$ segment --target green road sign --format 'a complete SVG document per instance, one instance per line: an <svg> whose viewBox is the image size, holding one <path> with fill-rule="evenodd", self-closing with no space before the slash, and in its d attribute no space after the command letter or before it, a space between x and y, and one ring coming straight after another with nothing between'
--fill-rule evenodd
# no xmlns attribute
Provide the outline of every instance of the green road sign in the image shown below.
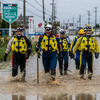
<svg viewBox="0 0 100 100"><path fill-rule="evenodd" d="M18 8L17 4L3 4L3 9L2 18L9 23L11 23L17 19L18 17Z"/></svg>

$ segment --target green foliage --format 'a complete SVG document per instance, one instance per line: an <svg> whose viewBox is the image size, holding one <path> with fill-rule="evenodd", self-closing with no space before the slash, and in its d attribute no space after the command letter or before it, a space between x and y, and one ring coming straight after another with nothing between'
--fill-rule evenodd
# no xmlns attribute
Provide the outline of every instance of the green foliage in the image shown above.
<svg viewBox="0 0 100 100"><path fill-rule="evenodd" d="M9 28L9 23L5 22L7 21L2 20L1 27L2 28Z"/></svg>
<svg viewBox="0 0 100 100"><path fill-rule="evenodd" d="M2 28L2 22L0 20L0 28Z"/></svg>
<svg viewBox="0 0 100 100"><path fill-rule="evenodd" d="M4 57L7 45L2 45L4 46L0 47L0 62L4 60ZM7 58L7 60L11 60L13 58L11 57L12 55L11 51Z"/></svg>
<svg viewBox="0 0 100 100"><path fill-rule="evenodd" d="M13 22L12 24L12 28L17 28L18 27L17 22Z"/></svg>
<svg viewBox="0 0 100 100"><path fill-rule="evenodd" d="M9 37L8 36L4 36L4 44L7 44L9 40Z"/></svg>
<svg viewBox="0 0 100 100"><path fill-rule="evenodd" d="M33 55L35 50L35 46L37 42L33 42L32 45L32 50L31 54Z"/></svg>
<svg viewBox="0 0 100 100"><path fill-rule="evenodd" d="M0 61L3 61L5 53L6 47L0 47Z"/></svg>
<svg viewBox="0 0 100 100"><path fill-rule="evenodd" d="M0 48L3 44L3 41L0 37Z"/></svg>
<svg viewBox="0 0 100 100"><path fill-rule="evenodd" d="M97 25L93 27L95 28L99 28L100 27L99 24L95 24Z"/></svg>
<svg viewBox="0 0 100 100"><path fill-rule="evenodd" d="M0 62L4 60L5 51L6 51L7 44L9 40L9 39L6 35L4 38L4 43L2 40L0 44L2 43L2 45L0 47ZM10 53L7 58L9 61L11 58L12 53ZM1 39L0 38L0 40L1 40Z"/></svg>

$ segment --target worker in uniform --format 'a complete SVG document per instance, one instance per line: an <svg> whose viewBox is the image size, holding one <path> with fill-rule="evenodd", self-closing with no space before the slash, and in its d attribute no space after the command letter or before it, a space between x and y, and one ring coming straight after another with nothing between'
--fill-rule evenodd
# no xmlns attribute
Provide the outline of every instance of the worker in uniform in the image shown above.
<svg viewBox="0 0 100 100"><path fill-rule="evenodd" d="M82 37L84 34L84 29L79 29L78 34L80 35L74 38L70 47L69 56L72 58L74 58L73 54L72 53L74 47L76 43L78 38ZM76 69L79 70L80 64L80 51L78 49L75 56L75 58Z"/></svg>
<svg viewBox="0 0 100 100"><path fill-rule="evenodd" d="M95 39L92 35L91 37L92 29L91 31L91 26L85 26L84 31L85 31L85 35L84 36L79 38L76 43L73 50L73 54L74 54L78 51L76 50L80 50L80 78L84 79L84 68L86 68L86 61L88 65L88 79L92 80L90 79L92 79L93 71L93 52L95 55L96 60L99 56L99 45L96 39L96 37Z"/></svg>
<svg viewBox="0 0 100 100"><path fill-rule="evenodd" d="M52 35L52 27L49 23L45 28L45 32L44 35L41 36L38 41L35 48L36 52L39 52L40 47L43 52L42 55L42 60L44 68L44 70L46 74L49 73L51 74L51 78L54 80L55 80L56 72L57 57L57 51L59 50L60 55L58 56L61 56L61 50L62 50L61 46L60 39L54 35L54 32Z"/></svg>
<svg viewBox="0 0 100 100"><path fill-rule="evenodd" d="M28 59L30 55L32 47L31 43L27 37L26 36L22 36L23 30L22 28L18 28L16 32L16 35L12 38L11 39L8 43L7 47L5 52L4 61L7 61L7 56L12 50L13 55L12 53L12 77L15 77L18 73L18 67L20 64L20 72L24 72L24 75L22 77L22 81L25 81L26 70L25 65L26 67L26 59Z"/></svg>
<svg viewBox="0 0 100 100"><path fill-rule="evenodd" d="M70 45L67 40L65 36L65 31L64 30L60 30L60 40L62 47L62 59L59 59L59 67L60 75L67 75L68 63L68 49ZM64 69L63 66L63 59L64 61Z"/></svg>

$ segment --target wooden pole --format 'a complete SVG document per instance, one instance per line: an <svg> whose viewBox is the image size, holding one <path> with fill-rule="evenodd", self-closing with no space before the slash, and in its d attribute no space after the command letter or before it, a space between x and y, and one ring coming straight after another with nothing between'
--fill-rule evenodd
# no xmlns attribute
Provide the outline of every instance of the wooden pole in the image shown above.
<svg viewBox="0 0 100 100"><path fill-rule="evenodd" d="M38 55L38 51L37 53L37 84L39 84L39 62Z"/></svg>

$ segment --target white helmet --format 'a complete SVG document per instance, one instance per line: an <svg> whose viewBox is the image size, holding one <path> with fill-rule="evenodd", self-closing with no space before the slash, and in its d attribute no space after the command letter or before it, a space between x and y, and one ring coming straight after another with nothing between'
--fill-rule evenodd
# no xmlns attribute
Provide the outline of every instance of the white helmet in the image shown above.
<svg viewBox="0 0 100 100"><path fill-rule="evenodd" d="M64 34L65 34L65 30L64 29L60 29L59 33Z"/></svg>
<svg viewBox="0 0 100 100"><path fill-rule="evenodd" d="M45 28L46 32L48 32L52 31L52 27L49 23L48 26L47 24Z"/></svg>
<svg viewBox="0 0 100 100"><path fill-rule="evenodd" d="M52 28L52 27L49 23L48 25L47 23L46 28Z"/></svg>

